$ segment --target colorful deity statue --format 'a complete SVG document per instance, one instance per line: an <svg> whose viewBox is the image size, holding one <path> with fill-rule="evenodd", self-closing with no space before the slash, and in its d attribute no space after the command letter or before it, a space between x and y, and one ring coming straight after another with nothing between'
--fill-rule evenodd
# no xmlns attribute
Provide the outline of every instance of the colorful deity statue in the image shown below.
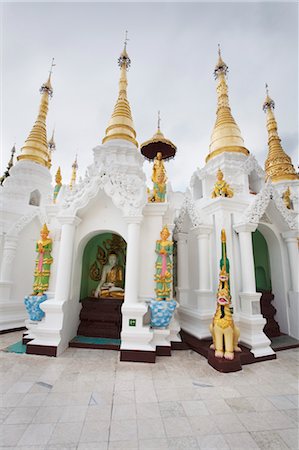
<svg viewBox="0 0 299 450"><path fill-rule="evenodd" d="M40 296L44 294L45 291L47 291L49 284L50 271L50 267L53 261L51 254L52 248L52 240L49 236L49 231L45 223L42 228L40 233L41 239L37 241L36 246L36 251L38 255L36 261L34 276L33 292L32 295L36 295Z"/></svg>
<svg viewBox="0 0 299 450"><path fill-rule="evenodd" d="M167 178L166 171L162 157L162 153L158 151L154 161L152 179L154 187L153 188L153 194L149 200L153 202L165 202L166 190L166 186Z"/></svg>
<svg viewBox="0 0 299 450"><path fill-rule="evenodd" d="M221 232L222 256L220 263L220 268L219 283L217 295L217 308L211 324L210 329L213 339L213 344L209 347L215 350L215 357L230 360L234 360L234 352L240 352L241 350L238 346L238 340L241 333L234 323L231 308L230 284L229 281L229 262L226 253L226 236L224 228Z"/></svg>
<svg viewBox="0 0 299 450"><path fill-rule="evenodd" d="M287 209L292 209L292 205L291 198L290 199L291 194L290 187L289 187L283 192L282 197L283 201Z"/></svg>
<svg viewBox="0 0 299 450"><path fill-rule="evenodd" d="M229 198L233 197L233 192L232 187L231 189L229 185L223 178L224 176L222 171L218 168L217 176L217 180L214 186L214 188L212 194L212 198L221 197L229 197Z"/></svg>
<svg viewBox="0 0 299 450"><path fill-rule="evenodd" d="M156 248L157 258L155 266L156 268L155 280L156 284L156 300L170 300L172 279L172 263L171 258L173 251L173 241L168 240L170 233L167 226L164 226L160 234L161 239L156 241Z"/></svg>

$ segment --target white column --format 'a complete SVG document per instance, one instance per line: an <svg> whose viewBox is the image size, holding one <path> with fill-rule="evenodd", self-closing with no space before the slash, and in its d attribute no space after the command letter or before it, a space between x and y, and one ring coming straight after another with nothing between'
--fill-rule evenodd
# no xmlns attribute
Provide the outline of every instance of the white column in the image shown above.
<svg viewBox="0 0 299 450"><path fill-rule="evenodd" d="M140 229L141 219L138 217L134 218L130 218L130 222L128 224L128 233L127 246L126 265L125 288L125 295L124 302L127 304L138 303L139 272L139 255L140 246L139 242L140 238Z"/></svg>
<svg viewBox="0 0 299 450"><path fill-rule="evenodd" d="M295 231L287 231L289 232L281 233L287 245L289 262L290 267L291 281L291 290L297 292L299 291L299 280L298 269L299 265L298 256L298 233Z"/></svg>
<svg viewBox="0 0 299 450"><path fill-rule="evenodd" d="M177 276L178 288L183 289L187 289L189 284L188 258L188 237L187 233L179 232L175 234L175 238L177 242Z"/></svg>
<svg viewBox="0 0 299 450"><path fill-rule="evenodd" d="M6 235L5 238L3 251L1 268L0 275L0 302L6 301L10 299L12 285L13 283L13 264L16 256L17 248L18 238L14 236L10 236Z"/></svg>
<svg viewBox="0 0 299 450"><path fill-rule="evenodd" d="M235 225L234 228L239 235L241 262L242 284L242 292L247 293L255 293L256 291L255 273L253 253L252 238L252 232L256 230L257 224L246 223L246 224Z"/></svg>
<svg viewBox="0 0 299 450"><path fill-rule="evenodd" d="M239 315L240 341L249 347L255 357L259 357L271 355L275 353L270 346L271 342L263 332L266 321L262 316L260 310L260 300L261 294L256 292L254 260L253 256L252 233L257 229L257 224L251 223L235 224L234 229L239 235L241 263L242 285L242 292L239 293L240 297L240 305L241 309Z"/></svg>
<svg viewBox="0 0 299 450"><path fill-rule="evenodd" d="M143 216L134 216L132 217L125 217L128 227L127 243L126 264L125 289L125 296L122 308L122 321L121 344L121 360L125 352L133 350L148 351L154 352L154 347L149 343L152 339L153 335L148 326L143 326L143 318L148 310L148 306L143 302L139 302L139 281L140 271L139 271L141 252L140 251L140 227Z"/></svg>
<svg viewBox="0 0 299 450"><path fill-rule="evenodd" d="M3 253L1 269L0 280L2 282L11 282L12 280L12 274L13 264L16 254L18 238L14 236L8 236L8 234L5 238Z"/></svg>
<svg viewBox="0 0 299 450"><path fill-rule="evenodd" d="M66 216L62 217L59 217L59 220L62 225L61 231L61 235L57 274L55 292L55 300L62 303L67 300L68 300L71 277L72 266L73 260L72 261L74 243L75 231L76 227L80 222L82 220L75 216Z"/></svg>
<svg viewBox="0 0 299 450"><path fill-rule="evenodd" d="M210 247L209 236L212 231L212 226L199 226L194 230L197 236L198 254L198 260L199 264L198 269L199 290L203 291L207 291L211 289L210 259Z"/></svg>

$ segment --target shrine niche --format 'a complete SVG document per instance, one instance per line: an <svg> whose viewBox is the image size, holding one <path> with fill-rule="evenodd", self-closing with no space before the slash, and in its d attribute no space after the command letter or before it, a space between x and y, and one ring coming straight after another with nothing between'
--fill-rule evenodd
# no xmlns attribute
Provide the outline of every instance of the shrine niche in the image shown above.
<svg viewBox="0 0 299 450"><path fill-rule="evenodd" d="M126 243L122 237L113 233L106 232L93 237L86 245L83 256L81 285L80 300L87 297L102 298L115 298L124 299L124 294L125 272L126 250Z"/></svg>

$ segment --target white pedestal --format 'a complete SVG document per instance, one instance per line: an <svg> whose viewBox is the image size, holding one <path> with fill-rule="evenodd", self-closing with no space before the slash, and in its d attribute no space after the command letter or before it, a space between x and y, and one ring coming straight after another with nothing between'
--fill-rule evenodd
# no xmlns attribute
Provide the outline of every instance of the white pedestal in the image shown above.
<svg viewBox="0 0 299 450"><path fill-rule="evenodd" d="M150 330L148 325L144 326L143 323L143 318L146 313L148 309L147 305L140 303L136 303L128 304L124 303L122 307L122 321L121 344L120 350L131 350L154 351L154 348L151 342L153 338L153 332Z"/></svg>

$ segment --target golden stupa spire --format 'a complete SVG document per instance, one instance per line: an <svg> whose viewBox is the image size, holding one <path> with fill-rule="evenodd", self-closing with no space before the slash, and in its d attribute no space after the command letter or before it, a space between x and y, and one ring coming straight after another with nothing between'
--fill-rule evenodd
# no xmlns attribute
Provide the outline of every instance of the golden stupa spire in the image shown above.
<svg viewBox="0 0 299 450"><path fill-rule="evenodd" d="M75 159L72 165L72 172L70 184L70 189L72 189L76 182L77 172L78 167L77 158L77 154L75 158Z"/></svg>
<svg viewBox="0 0 299 450"><path fill-rule="evenodd" d="M267 116L268 144L268 155L265 164L266 177L271 179L271 181L292 180L298 179L299 177L295 170L290 157L285 153L281 145L281 140L278 134L277 128L277 123L274 114L274 109L275 105L274 101L269 97L268 86L266 83L266 97L263 108Z"/></svg>
<svg viewBox="0 0 299 450"><path fill-rule="evenodd" d="M46 120L48 109L49 96L53 96L53 90L51 84L51 76L54 65L55 66L53 57L48 79L41 87L40 91L42 95L37 119L24 145L21 150L21 154L16 158L19 160L28 160L33 161L46 167L48 167L49 159L46 126Z"/></svg>
<svg viewBox="0 0 299 450"><path fill-rule="evenodd" d="M52 135L49 141L48 142L48 162L47 167L50 169L52 165L52 154L56 149L56 145L54 139L54 137L55 129L53 129Z"/></svg>
<svg viewBox="0 0 299 450"><path fill-rule="evenodd" d="M119 83L119 94L110 121L106 130L106 134L102 141L102 143L115 139L123 139L131 142L138 147L138 144L136 140L136 133L134 127L130 106L127 97L127 71L130 66L131 62L126 50L127 42L127 30L125 39L124 48L118 60L118 64L120 67L121 71Z"/></svg>
<svg viewBox="0 0 299 450"><path fill-rule="evenodd" d="M232 115L229 103L228 88L226 80L226 76L228 71L228 67L222 59L220 46L218 43L218 60L214 72L215 79L217 80L217 105L216 120L211 137L211 141L209 149L209 153L206 158L206 162L215 156L224 152L233 152L242 153L248 156L249 152L244 146L244 141L241 135L241 132Z"/></svg>

